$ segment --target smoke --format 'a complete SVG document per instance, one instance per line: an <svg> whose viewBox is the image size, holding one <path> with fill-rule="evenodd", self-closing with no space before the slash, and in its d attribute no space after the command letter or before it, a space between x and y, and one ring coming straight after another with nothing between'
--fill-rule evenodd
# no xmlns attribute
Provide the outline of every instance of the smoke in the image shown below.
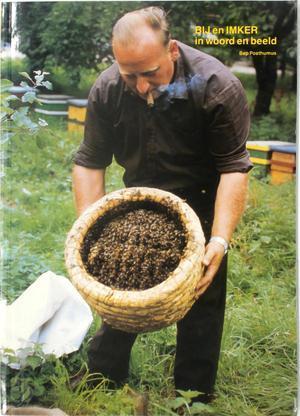
<svg viewBox="0 0 300 416"><path fill-rule="evenodd" d="M202 75L197 74L192 76L181 78L177 81L171 83L167 85L163 85L156 88L153 94L155 98L154 107L156 109L159 111L166 111L174 101L176 99L187 99L191 98L195 100L195 96L199 105L201 105L204 101L206 87L207 81Z"/></svg>

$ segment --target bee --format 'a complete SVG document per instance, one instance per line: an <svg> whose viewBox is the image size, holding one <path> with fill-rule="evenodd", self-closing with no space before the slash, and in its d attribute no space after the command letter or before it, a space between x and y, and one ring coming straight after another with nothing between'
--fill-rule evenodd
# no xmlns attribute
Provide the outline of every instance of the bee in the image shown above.
<svg viewBox="0 0 300 416"><path fill-rule="evenodd" d="M115 289L124 290L144 290L152 287L164 281L179 263L187 242L187 233L177 214L170 209L160 204L149 201L125 202L110 211L97 220L85 236L81 249L82 260L88 272L102 283Z"/></svg>

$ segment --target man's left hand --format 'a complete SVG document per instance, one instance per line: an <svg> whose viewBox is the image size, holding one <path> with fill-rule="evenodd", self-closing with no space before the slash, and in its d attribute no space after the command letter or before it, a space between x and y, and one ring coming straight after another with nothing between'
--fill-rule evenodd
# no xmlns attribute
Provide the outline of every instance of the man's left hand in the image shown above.
<svg viewBox="0 0 300 416"><path fill-rule="evenodd" d="M224 256L224 247L217 242L211 242L206 245L205 254L202 262L205 267L205 271L204 275L199 282L196 288L197 297L198 296L205 292L205 291L212 282L214 277L218 270L220 266L222 260Z"/></svg>

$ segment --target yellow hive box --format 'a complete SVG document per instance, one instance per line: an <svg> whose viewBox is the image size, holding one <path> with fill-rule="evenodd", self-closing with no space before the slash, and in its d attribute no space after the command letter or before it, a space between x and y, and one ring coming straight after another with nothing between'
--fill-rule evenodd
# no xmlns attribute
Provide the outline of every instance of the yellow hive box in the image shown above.
<svg viewBox="0 0 300 416"><path fill-rule="evenodd" d="M69 105L68 110L68 119L71 120L76 120L80 122L84 123L86 115L86 107L78 107L71 105Z"/></svg>
<svg viewBox="0 0 300 416"><path fill-rule="evenodd" d="M71 132L78 132L83 133L84 129L84 124L86 115L87 99L72 99L68 101L68 131Z"/></svg>
<svg viewBox="0 0 300 416"><path fill-rule="evenodd" d="M284 183L292 180L295 178L295 174L291 173L284 172L273 170L271 170L271 184L276 185Z"/></svg>
<svg viewBox="0 0 300 416"><path fill-rule="evenodd" d="M68 132L74 133L72 132L78 132L82 134L84 133L84 125L82 124L77 123L68 121Z"/></svg>

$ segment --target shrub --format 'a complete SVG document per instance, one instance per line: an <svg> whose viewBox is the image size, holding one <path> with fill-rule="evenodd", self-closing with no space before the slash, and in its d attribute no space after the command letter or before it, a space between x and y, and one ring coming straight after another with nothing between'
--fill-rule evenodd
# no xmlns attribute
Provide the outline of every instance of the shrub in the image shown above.
<svg viewBox="0 0 300 416"><path fill-rule="evenodd" d="M7 79L11 80L14 84L15 85L19 85L22 80L23 82L24 78L19 73L23 71L28 72L29 72L29 63L27 58L13 58L15 59L7 58L3 58L5 59L1 59L1 79Z"/></svg>
<svg viewBox="0 0 300 416"><path fill-rule="evenodd" d="M98 69L90 69L80 68L80 80L79 84L75 87L70 83L70 79L69 74L66 68L62 66L57 66L49 67L49 72L51 72L51 80L53 84L53 91L56 93L61 93L77 97L78 98L87 98L91 87L98 76L106 67L105 63L98 66Z"/></svg>
<svg viewBox="0 0 300 416"><path fill-rule="evenodd" d="M251 125L249 140L274 140L290 142L296 142L296 133L295 128L296 124L296 120L290 120L284 117L279 113L274 113L258 118L253 118Z"/></svg>

